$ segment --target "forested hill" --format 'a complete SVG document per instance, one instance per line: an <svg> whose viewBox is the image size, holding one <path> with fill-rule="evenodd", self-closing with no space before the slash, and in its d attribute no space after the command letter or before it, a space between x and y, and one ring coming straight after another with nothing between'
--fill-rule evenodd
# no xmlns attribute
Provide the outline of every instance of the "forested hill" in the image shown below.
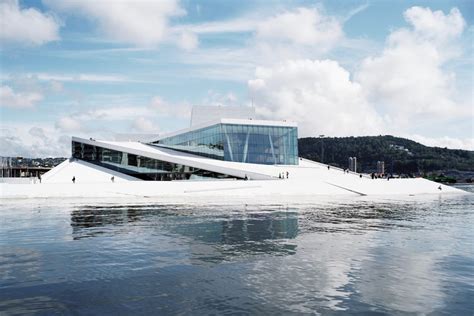
<svg viewBox="0 0 474 316"><path fill-rule="evenodd" d="M474 151L460 150L425 146L412 140L391 136L368 136L364 137L308 138L301 138L298 143L299 151L299 156L309 159L318 161L344 168L348 168L348 157L357 157L358 167L358 171L368 173L376 171L376 167L377 161L385 161L385 169L387 173L421 173L444 170L451 170L474 171Z"/></svg>

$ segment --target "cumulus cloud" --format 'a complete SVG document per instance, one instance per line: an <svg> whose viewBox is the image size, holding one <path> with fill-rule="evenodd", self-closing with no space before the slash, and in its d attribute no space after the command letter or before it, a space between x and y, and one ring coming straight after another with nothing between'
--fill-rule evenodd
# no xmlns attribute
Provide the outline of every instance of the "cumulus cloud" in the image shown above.
<svg viewBox="0 0 474 316"><path fill-rule="evenodd" d="M20 8L18 0L8 0L0 2L0 40L6 42L16 43L28 45L41 45L59 39L59 30L60 24L52 15L43 13L33 8Z"/></svg>
<svg viewBox="0 0 474 316"><path fill-rule="evenodd" d="M315 7L302 7L290 10L286 10L272 16L245 16L230 20L207 22L198 24L180 25L173 27L176 32L188 31L197 34L228 33L240 33L245 32L254 33L258 43L262 41L291 43L324 47L328 48L334 45L343 35L342 22L335 17L326 15L319 9Z"/></svg>
<svg viewBox="0 0 474 316"><path fill-rule="evenodd" d="M438 147L445 147L453 149L462 149L474 151L474 137L470 138L463 138L463 139L446 136L437 138L431 137L427 137L422 135L416 134L408 135L407 138L411 139L427 146Z"/></svg>
<svg viewBox="0 0 474 316"><path fill-rule="evenodd" d="M352 74L335 61L329 60L317 60L295 59L275 65L257 68L254 78L248 82L250 96L257 108L257 112L265 118L294 120L300 123L300 136L323 134L334 136L388 134L392 134L411 137L425 144L446 147L472 149L472 138L460 139L452 137L443 137L443 128L447 123L471 117L474 121L471 92L459 91L456 75L445 67L448 62L463 54L458 43L466 24L459 11L455 8L446 14L440 11L432 11L427 8L414 7L407 10L404 15L409 27L396 29L391 32L382 51L377 55L365 58ZM421 134L432 136L422 138Z"/></svg>
<svg viewBox="0 0 474 316"><path fill-rule="evenodd" d="M414 118L458 117L466 114L466 109L461 107L467 101L458 99L461 94L456 90L456 78L455 74L444 69L445 63L460 52L456 48L456 40L462 33L465 23L458 9L453 9L446 15L440 11L433 12L428 8L412 7L404 13L405 20L410 24L411 28L403 28L393 31L388 37L386 46L379 56L365 58L355 76L355 80L361 84L368 98L391 123L399 125L410 125Z"/></svg>
<svg viewBox="0 0 474 316"><path fill-rule="evenodd" d="M54 125L57 130L68 134L72 133L89 137L94 135L96 137L108 138L110 134L118 125L125 126L131 126L136 130L143 131L151 126L145 121L140 119L153 116L153 112L150 108L142 106L119 106L121 107L100 108L89 110L78 111L64 115L58 118Z"/></svg>
<svg viewBox="0 0 474 316"><path fill-rule="evenodd" d="M28 133L32 136L35 137L37 137L41 139L46 139L46 136L43 129L35 126L30 129Z"/></svg>
<svg viewBox="0 0 474 316"><path fill-rule="evenodd" d="M257 38L261 39L293 42L297 44L311 45L328 48L331 47L342 37L343 33L341 24L336 18L324 15L316 8L306 8L302 7L292 11L287 11L265 20L257 24L256 33Z"/></svg>
<svg viewBox="0 0 474 316"><path fill-rule="evenodd" d="M66 157L70 156L71 148L70 150L71 142L70 137L61 134L55 129L45 126L32 126L28 124L29 125L2 126L0 133L0 148L2 148L2 156L9 156L34 157Z"/></svg>
<svg viewBox="0 0 474 316"><path fill-rule="evenodd" d="M165 100L161 96L156 96L152 98L149 107L155 115L166 117L185 118L189 118L191 111L191 105L185 102L177 103L172 103Z"/></svg>
<svg viewBox="0 0 474 316"><path fill-rule="evenodd" d="M203 99L201 103L206 105L217 106L237 106L239 105L239 101L237 97L234 93L230 91L226 93L222 93L211 89L207 91L207 94L204 99Z"/></svg>
<svg viewBox="0 0 474 316"><path fill-rule="evenodd" d="M203 35L241 33L248 33L251 40L246 43L245 47L234 48L227 53L221 50L207 49L201 58L193 59L194 63L210 62L219 67L224 66L219 62L226 58L226 63L235 64L237 60L231 56L240 57L238 53L243 53L246 63L252 63L256 60L266 61L270 60L274 61L289 57L294 58L308 53L312 55L325 53L335 46L344 38L343 25L343 19L325 14L321 7L300 7L280 11L275 14L264 14L256 12L231 19L200 23L174 25L172 29L175 34L192 34L192 44L198 35ZM223 75L229 80L228 72L224 70ZM208 73L214 69L208 69Z"/></svg>
<svg viewBox="0 0 474 316"><path fill-rule="evenodd" d="M81 125L78 119L73 117L68 116L64 116L64 117L59 118L55 125L56 128L64 132L76 132L81 130Z"/></svg>
<svg viewBox="0 0 474 316"><path fill-rule="evenodd" d="M55 122L55 127L62 132L89 133L107 135L101 132L108 132L113 129L109 128L118 125L129 126L134 130L140 132L156 132L159 130L155 121L161 118L189 118L191 107L186 103L174 103L168 102L159 96L154 96L147 105L105 107L79 111L77 111L61 117Z"/></svg>
<svg viewBox="0 0 474 316"><path fill-rule="evenodd" d="M255 78L248 83L251 95L257 107L257 113L266 118L277 119L285 119L298 121L300 136L308 136L318 134L327 134L333 136L376 133L381 127L381 119L366 100L359 84L351 81L350 74L335 61L327 60L297 60L286 62L274 67L257 68Z"/></svg>
<svg viewBox="0 0 474 316"><path fill-rule="evenodd" d="M135 131L149 133L153 132L154 133L158 132L159 128L158 130L157 124L154 123L150 120L146 118L142 117L138 117L133 121L132 126L132 127Z"/></svg>
<svg viewBox="0 0 474 316"><path fill-rule="evenodd" d="M404 16L406 21L413 26L413 31L420 37L433 40L436 42L441 44L451 40L453 38L460 36L464 29L466 24L460 12L457 8L452 8L449 14L445 14L441 11L432 11L428 8L424 8L415 6L405 11Z"/></svg>
<svg viewBox="0 0 474 316"><path fill-rule="evenodd" d="M140 46L154 46L166 39L169 31L168 23L170 18L184 15L186 13L180 6L178 0L166 0L158 1L136 0L105 1L85 0L70 0L66 1L56 0L45 0L44 2L49 6L57 10L69 13L83 16L97 23L100 29L109 39L119 41L130 43Z"/></svg>
<svg viewBox="0 0 474 316"><path fill-rule="evenodd" d="M34 107L37 103L43 99L43 95L38 92L16 92L10 87L6 85L2 85L4 86L0 86L0 106L16 108L30 108Z"/></svg>

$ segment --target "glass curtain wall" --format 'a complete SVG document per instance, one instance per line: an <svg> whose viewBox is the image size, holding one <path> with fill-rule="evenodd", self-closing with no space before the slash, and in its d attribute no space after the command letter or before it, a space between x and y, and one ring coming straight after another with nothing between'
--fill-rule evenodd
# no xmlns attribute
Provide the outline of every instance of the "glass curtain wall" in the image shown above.
<svg viewBox="0 0 474 316"><path fill-rule="evenodd" d="M162 161L151 158L91 145L73 141L72 146L72 157L78 159L82 160L122 173L136 177L143 180L165 181L178 180L188 180L208 178L235 178L235 177L179 164Z"/></svg>
<svg viewBox="0 0 474 316"><path fill-rule="evenodd" d="M250 125L224 124L218 124L213 126L163 139L152 144L220 160L248 163L267 164L279 164L294 165L298 164L297 133L297 127L266 126Z"/></svg>
<svg viewBox="0 0 474 316"><path fill-rule="evenodd" d="M202 156L220 160L224 160L224 140L221 129L221 125L215 125L209 127L163 139L153 143L153 144L185 152L196 154Z"/></svg>

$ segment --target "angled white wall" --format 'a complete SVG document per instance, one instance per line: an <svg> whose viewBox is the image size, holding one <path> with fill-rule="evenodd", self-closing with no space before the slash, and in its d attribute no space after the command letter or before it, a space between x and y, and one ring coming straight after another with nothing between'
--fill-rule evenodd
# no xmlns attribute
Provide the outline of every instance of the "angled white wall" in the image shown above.
<svg viewBox="0 0 474 316"><path fill-rule="evenodd" d="M111 178L114 177L114 182L142 181L142 180L99 166L75 159L76 160L68 159L42 176L42 183L72 183L72 178L75 177L77 183L107 183L112 182Z"/></svg>

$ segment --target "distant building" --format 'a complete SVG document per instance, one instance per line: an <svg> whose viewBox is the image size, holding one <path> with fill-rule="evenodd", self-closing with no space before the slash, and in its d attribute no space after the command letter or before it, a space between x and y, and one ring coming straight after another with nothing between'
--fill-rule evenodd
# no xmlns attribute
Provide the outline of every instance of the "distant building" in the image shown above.
<svg viewBox="0 0 474 316"><path fill-rule="evenodd" d="M357 158L355 157L349 157L348 163L349 165L349 170L355 172L357 172Z"/></svg>
<svg viewBox="0 0 474 316"><path fill-rule="evenodd" d="M377 173L380 174L384 174L385 172L385 165L384 161L377 161Z"/></svg>

